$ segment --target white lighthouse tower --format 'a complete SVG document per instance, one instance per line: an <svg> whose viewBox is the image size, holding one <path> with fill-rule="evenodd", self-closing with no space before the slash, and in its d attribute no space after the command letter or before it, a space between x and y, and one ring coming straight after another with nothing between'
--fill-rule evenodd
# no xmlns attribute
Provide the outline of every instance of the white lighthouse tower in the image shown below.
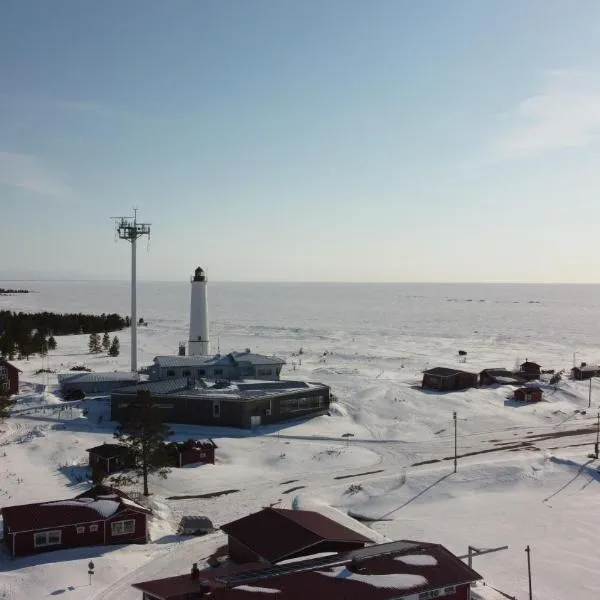
<svg viewBox="0 0 600 600"><path fill-rule="evenodd" d="M190 313L189 346L188 351L190 355L209 355L210 351L208 320L207 283L205 273L201 267L197 267L191 280L191 304Z"/></svg>

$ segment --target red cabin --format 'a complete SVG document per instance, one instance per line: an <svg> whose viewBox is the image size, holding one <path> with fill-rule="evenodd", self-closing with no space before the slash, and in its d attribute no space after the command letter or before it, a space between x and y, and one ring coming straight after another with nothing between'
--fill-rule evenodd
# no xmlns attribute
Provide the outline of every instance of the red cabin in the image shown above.
<svg viewBox="0 0 600 600"><path fill-rule="evenodd" d="M215 460L215 450L217 447L212 439L204 440L198 440L190 439L186 441L178 443L174 442L167 444L166 448L169 464L175 467L182 467L189 464L203 463L214 464Z"/></svg>
<svg viewBox="0 0 600 600"><path fill-rule="evenodd" d="M14 556L18 556L47 551L85 546L130 543L146 543L148 535L147 518L150 510L134 502L121 491L103 486L97 486L71 499L16 506L4 507L2 513L4 528L3 537L10 553Z"/></svg>
<svg viewBox="0 0 600 600"><path fill-rule="evenodd" d="M19 375L22 371L4 359L0 357L0 394L5 394L9 395L18 394L19 386Z"/></svg>
<svg viewBox="0 0 600 600"><path fill-rule="evenodd" d="M523 387L514 391L514 400L518 401L529 402L540 402L543 398L543 392L540 388L536 387Z"/></svg>

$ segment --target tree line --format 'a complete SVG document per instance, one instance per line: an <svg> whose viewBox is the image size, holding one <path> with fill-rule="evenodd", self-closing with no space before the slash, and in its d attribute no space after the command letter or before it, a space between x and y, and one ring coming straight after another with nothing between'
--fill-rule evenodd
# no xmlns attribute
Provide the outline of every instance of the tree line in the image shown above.
<svg viewBox="0 0 600 600"><path fill-rule="evenodd" d="M119 331L130 325L129 317L122 317L115 313L96 315L80 313L54 313L50 312L30 313L7 311L0 311L0 354L3 358L14 359L28 358L35 354L44 355L56 348L55 336L85 334L96 334Z"/></svg>

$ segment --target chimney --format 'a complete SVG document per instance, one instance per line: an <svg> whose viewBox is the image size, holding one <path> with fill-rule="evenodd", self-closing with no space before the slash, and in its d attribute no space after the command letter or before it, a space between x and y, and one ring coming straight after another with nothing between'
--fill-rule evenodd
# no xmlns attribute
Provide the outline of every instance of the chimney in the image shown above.
<svg viewBox="0 0 600 600"><path fill-rule="evenodd" d="M581 368L583 368L587 366L587 363L585 362L581 362Z"/></svg>

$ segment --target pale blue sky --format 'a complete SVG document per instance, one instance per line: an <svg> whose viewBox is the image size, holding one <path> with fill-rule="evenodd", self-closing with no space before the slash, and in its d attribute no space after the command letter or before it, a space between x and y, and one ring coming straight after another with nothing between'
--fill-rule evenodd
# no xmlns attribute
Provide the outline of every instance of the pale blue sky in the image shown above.
<svg viewBox="0 0 600 600"><path fill-rule="evenodd" d="M124 242L115 244L110 218L139 207L141 219L152 222L153 236L149 253L139 252L138 267L141 279L186 280L197 263L215 280L382 281L600 281L600 138L600 3L595 0L373 0L169 0L102 0L3 0L0 4L0 189L2 256L0 275L128 278L130 251Z"/></svg>

